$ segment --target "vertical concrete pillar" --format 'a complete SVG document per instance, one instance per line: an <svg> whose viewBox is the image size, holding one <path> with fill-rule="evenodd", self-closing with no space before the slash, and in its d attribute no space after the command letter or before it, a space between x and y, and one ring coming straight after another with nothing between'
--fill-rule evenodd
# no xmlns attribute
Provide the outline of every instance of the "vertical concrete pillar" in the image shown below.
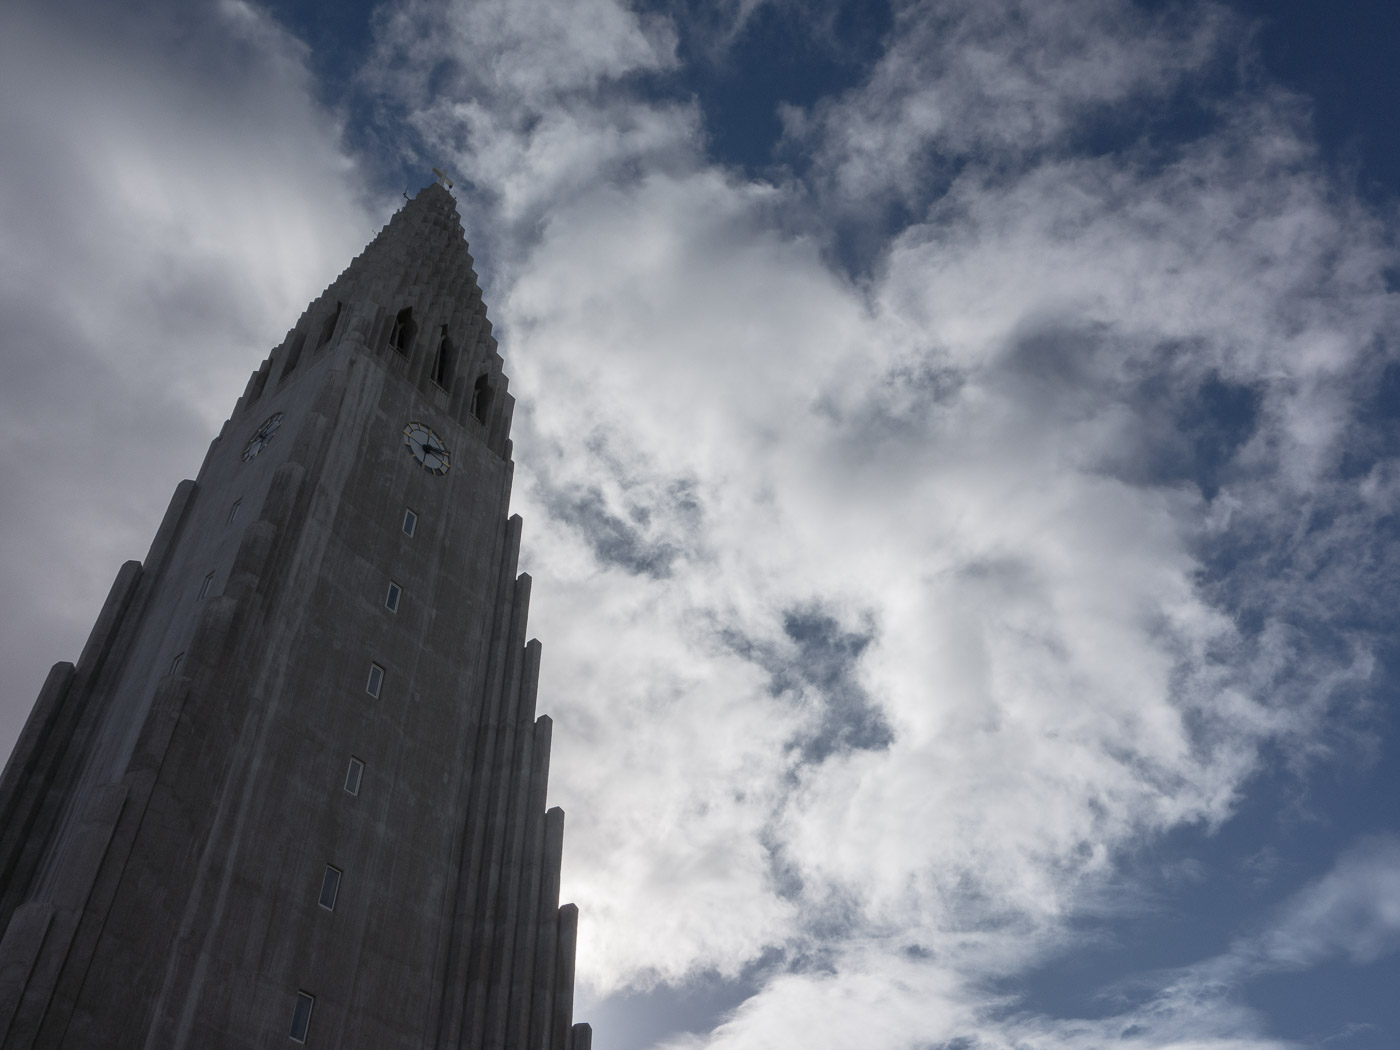
<svg viewBox="0 0 1400 1050"><path fill-rule="evenodd" d="M0 779L0 893L0 933L7 926L13 913L23 899L46 836L33 834L37 817L48 795L54 772L67 740L60 726L72 721L72 712L67 710L75 666L65 662L53 666Z"/></svg>
<svg viewBox="0 0 1400 1050"><path fill-rule="evenodd" d="M556 965L555 988L552 1005L553 1013L552 1032L553 1042L550 1050L566 1050L572 1019L578 910L575 904L565 904L558 910L558 942L556 950Z"/></svg>
<svg viewBox="0 0 1400 1050"><path fill-rule="evenodd" d="M540 665L541 645L536 639L526 644L512 727L517 736L517 765L509 787L510 797L505 819L508 835L502 872L501 897L495 958L496 977L490 997L488 1034L485 1043L486 1048L505 1048L508 1022L510 993L514 980L514 961L523 909L522 896L529 874L525 864L530 828L531 783L535 773L533 717Z"/></svg>
<svg viewBox="0 0 1400 1050"><path fill-rule="evenodd" d="M531 1001L530 1035L527 1045L532 1050L546 1050L549 1046L557 965L558 933L557 919L564 824L564 811L556 806L546 813L539 904L539 932L535 955Z"/></svg>
<svg viewBox="0 0 1400 1050"><path fill-rule="evenodd" d="M545 804L552 737L552 720L542 715L535 723L532 768L528 806L527 851L524 864L525 877L522 882L523 901L517 928L517 946L513 969L509 1009L511 1014L506 1036L506 1045L511 1048L528 1046L535 971L538 965L540 918L540 897L545 859Z"/></svg>
<svg viewBox="0 0 1400 1050"><path fill-rule="evenodd" d="M439 1047L454 1048L460 1045L474 973L475 947L484 930L479 904L487 866L489 819L497 761L497 734L500 723L500 708L513 628L517 618L514 602L517 591L515 578L522 527L521 517L512 515L506 525L494 607L496 611L489 648L483 693L476 700L479 714L460 868L456 918L452 925L453 947L450 952L444 995L445 1003L439 1026Z"/></svg>
<svg viewBox="0 0 1400 1050"><path fill-rule="evenodd" d="M16 909L0 943L0 1045L7 1045L11 1029L54 916L54 908L46 901L32 901Z"/></svg>
<svg viewBox="0 0 1400 1050"><path fill-rule="evenodd" d="M501 890L506 858L509 807L511 791L521 760L516 744L516 715L525 652L524 641L531 579L524 573L516 581L510 632L507 644L507 667L501 695L499 724L496 729L494 768L491 780L491 797L488 807L488 828L481 859L481 868L472 962L468 970L465 1035L468 1046L480 1046L487 1030L491 984L501 978L493 964L493 949L499 946L498 927L503 905Z"/></svg>

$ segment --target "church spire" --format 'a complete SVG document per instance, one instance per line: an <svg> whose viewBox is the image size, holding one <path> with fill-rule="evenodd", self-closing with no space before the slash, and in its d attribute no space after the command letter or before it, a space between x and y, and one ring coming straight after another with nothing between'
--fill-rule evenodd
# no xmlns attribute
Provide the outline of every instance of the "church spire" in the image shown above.
<svg viewBox="0 0 1400 1050"><path fill-rule="evenodd" d="M124 565L80 660L55 666L0 784L0 1050L309 1045L360 1050L392 1046L465 1050L590 1050L590 1028L572 1021L577 908L560 900L563 811L546 805L552 724L535 709L542 647L528 634L529 576L518 572L522 519L511 515L510 399L452 196L436 183L411 200L308 310L257 371L194 480L180 483L145 562Z"/></svg>
<svg viewBox="0 0 1400 1050"><path fill-rule="evenodd" d="M250 380L244 401L249 407L260 399L274 375L274 386L294 381L306 355L334 351L370 353L392 372L404 375L464 428L486 430L489 444L502 456L508 455L508 434L512 402L471 256L452 194L438 181L423 188L394 214L370 243L307 309L298 322Z"/></svg>

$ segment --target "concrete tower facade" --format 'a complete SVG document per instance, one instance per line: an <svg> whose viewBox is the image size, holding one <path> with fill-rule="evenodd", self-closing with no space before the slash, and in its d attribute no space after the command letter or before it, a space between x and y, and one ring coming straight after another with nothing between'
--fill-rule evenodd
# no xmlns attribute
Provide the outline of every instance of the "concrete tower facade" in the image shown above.
<svg viewBox="0 0 1400 1050"><path fill-rule="evenodd" d="M521 520L509 516L511 399L452 196L436 183L416 195L308 310L253 376L193 480L180 483L144 562L124 564L78 661L53 667L0 783L0 1048L340 1047L589 1050L590 1030L571 1019L576 908L558 903L563 811L544 806L552 724L534 713L540 646L525 636L530 579L516 573Z"/></svg>

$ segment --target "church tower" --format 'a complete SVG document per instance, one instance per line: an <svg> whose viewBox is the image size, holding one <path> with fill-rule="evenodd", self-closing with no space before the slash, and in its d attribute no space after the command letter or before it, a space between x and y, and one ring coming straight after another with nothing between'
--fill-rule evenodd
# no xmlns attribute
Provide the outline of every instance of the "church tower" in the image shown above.
<svg viewBox="0 0 1400 1050"><path fill-rule="evenodd" d="M0 1050L319 1047L421 1050L589 1050L590 1027L571 1023L577 909L558 905L563 811L544 808L552 723L534 710L541 646L525 636L530 577L516 574L521 519L509 516L512 402L451 193L434 183L409 202L308 310L252 377L193 480L179 484L145 560L123 565L78 661L53 667L0 783Z"/></svg>

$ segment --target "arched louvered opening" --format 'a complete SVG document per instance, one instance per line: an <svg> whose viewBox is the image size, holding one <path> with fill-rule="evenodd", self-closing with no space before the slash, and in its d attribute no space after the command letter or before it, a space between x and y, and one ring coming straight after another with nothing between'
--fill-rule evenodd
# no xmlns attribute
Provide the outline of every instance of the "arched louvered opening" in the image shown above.
<svg viewBox="0 0 1400 1050"><path fill-rule="evenodd" d="M446 326L444 326L444 333L439 345L433 364L431 372L432 381L443 390L449 389L452 377L454 350L451 341L446 334Z"/></svg>
<svg viewBox="0 0 1400 1050"><path fill-rule="evenodd" d="M284 377L296 367L302 352L305 342L305 333L297 332L289 345L284 364L279 378Z"/></svg>
<svg viewBox="0 0 1400 1050"><path fill-rule="evenodd" d="M493 393L487 374L482 374L476 381L474 385L470 408L471 413L476 419L484 424L488 419Z"/></svg>
<svg viewBox="0 0 1400 1050"><path fill-rule="evenodd" d="M406 307L398 312L390 336L389 343L393 350L400 355L408 356L416 334L417 325L412 316L412 307Z"/></svg>
<svg viewBox="0 0 1400 1050"><path fill-rule="evenodd" d="M342 309L342 303L338 300L334 311L327 319L322 328L316 347L319 350L330 342L335 332Z"/></svg>

